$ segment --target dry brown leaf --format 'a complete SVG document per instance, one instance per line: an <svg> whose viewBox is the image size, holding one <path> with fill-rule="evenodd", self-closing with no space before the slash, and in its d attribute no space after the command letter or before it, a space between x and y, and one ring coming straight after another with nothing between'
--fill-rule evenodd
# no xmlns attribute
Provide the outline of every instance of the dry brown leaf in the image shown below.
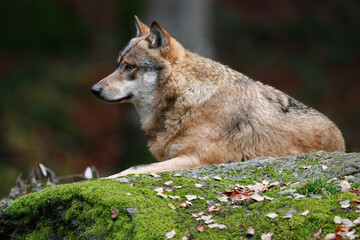
<svg viewBox="0 0 360 240"><path fill-rule="evenodd" d="M254 193L254 194L250 196L250 198L255 200L258 201L263 201L265 198L264 197L259 195L258 193Z"/></svg>
<svg viewBox="0 0 360 240"><path fill-rule="evenodd" d="M360 225L360 217L359 217L352 222L356 225Z"/></svg>
<svg viewBox="0 0 360 240"><path fill-rule="evenodd" d="M113 208L111 212L111 219L114 219L118 216L119 212L116 208Z"/></svg>
<svg viewBox="0 0 360 240"><path fill-rule="evenodd" d="M246 232L246 235L254 235L255 231L255 228L253 227L249 227Z"/></svg>
<svg viewBox="0 0 360 240"><path fill-rule="evenodd" d="M302 166L301 168L305 169L309 169L313 166L309 165L307 166Z"/></svg>
<svg viewBox="0 0 360 240"><path fill-rule="evenodd" d="M349 208L350 206L350 202L349 204L350 200L346 200L344 201L339 202L340 206L341 204L341 208Z"/></svg>
<svg viewBox="0 0 360 240"><path fill-rule="evenodd" d="M204 231L205 227L205 225L203 225L198 227L197 226L196 230L201 233Z"/></svg>
<svg viewBox="0 0 360 240"><path fill-rule="evenodd" d="M354 199L353 199L348 203L356 205L354 204L360 204L360 200Z"/></svg>
<svg viewBox="0 0 360 240"><path fill-rule="evenodd" d="M223 179L219 176L214 176L213 179L219 181L221 181Z"/></svg>
<svg viewBox="0 0 360 240"><path fill-rule="evenodd" d="M169 203L168 205L171 209L176 210L176 208L173 204Z"/></svg>
<svg viewBox="0 0 360 240"><path fill-rule="evenodd" d="M185 208L189 205L186 203L180 203L179 207L181 208Z"/></svg>
<svg viewBox="0 0 360 240"><path fill-rule="evenodd" d="M169 239L173 238L176 234L176 231L174 230L171 231L165 234L166 238Z"/></svg>
<svg viewBox="0 0 360 240"><path fill-rule="evenodd" d="M218 197L217 199L221 202L228 202L228 198L226 197Z"/></svg>
<svg viewBox="0 0 360 240"><path fill-rule="evenodd" d="M178 196L173 196L169 195L168 197L175 201L181 200L180 199L180 197Z"/></svg>
<svg viewBox="0 0 360 240"><path fill-rule="evenodd" d="M270 213L266 215L266 216L270 218L274 218L278 217L278 214L274 213Z"/></svg>
<svg viewBox="0 0 360 240"><path fill-rule="evenodd" d="M165 192L164 188L160 187L156 188L153 190L158 193L165 193Z"/></svg>
<svg viewBox="0 0 360 240"><path fill-rule="evenodd" d="M306 210L300 214L303 216L306 216L310 211L309 210Z"/></svg>
<svg viewBox="0 0 360 240"><path fill-rule="evenodd" d="M338 224L335 228L336 231L345 232L346 234L349 230L349 228L345 226L339 225Z"/></svg>
<svg viewBox="0 0 360 240"><path fill-rule="evenodd" d="M311 234L315 237L321 236L320 235L322 232L322 228L319 228L319 229Z"/></svg>
<svg viewBox="0 0 360 240"><path fill-rule="evenodd" d="M344 180L340 181L340 186L342 189L342 191L346 191L350 190L351 186L349 182L347 180Z"/></svg>
<svg viewBox="0 0 360 240"><path fill-rule="evenodd" d="M198 197L195 195L187 195L185 196L187 199L188 200L190 201L195 199Z"/></svg>
<svg viewBox="0 0 360 240"><path fill-rule="evenodd" d="M208 215L206 216L201 216L201 219L205 221L210 220L212 217L212 215Z"/></svg>
<svg viewBox="0 0 360 240"><path fill-rule="evenodd" d="M336 239L336 234L332 233L328 234L327 234L324 239L325 240L331 240Z"/></svg>
<svg viewBox="0 0 360 240"><path fill-rule="evenodd" d="M150 173L150 175L156 178L160 177L161 176L156 173Z"/></svg>
<svg viewBox="0 0 360 240"><path fill-rule="evenodd" d="M342 218L338 216L335 216L334 219L334 223L339 224L341 224L342 220Z"/></svg>
<svg viewBox="0 0 360 240"><path fill-rule="evenodd" d="M269 233L263 234L262 233L261 240L271 240L272 237L274 233L272 229Z"/></svg>
<svg viewBox="0 0 360 240"><path fill-rule="evenodd" d="M213 204L208 210L210 212L216 212L220 211L220 208L216 208Z"/></svg>
<svg viewBox="0 0 360 240"><path fill-rule="evenodd" d="M163 183L168 186L172 186L173 185L173 181L168 181Z"/></svg>
<svg viewBox="0 0 360 240"><path fill-rule="evenodd" d="M216 222L212 219L204 221L205 224L208 224Z"/></svg>
<svg viewBox="0 0 360 240"><path fill-rule="evenodd" d="M223 229L228 228L226 226L222 224L214 223L215 224L211 224L207 226L212 229L212 228L216 228Z"/></svg>

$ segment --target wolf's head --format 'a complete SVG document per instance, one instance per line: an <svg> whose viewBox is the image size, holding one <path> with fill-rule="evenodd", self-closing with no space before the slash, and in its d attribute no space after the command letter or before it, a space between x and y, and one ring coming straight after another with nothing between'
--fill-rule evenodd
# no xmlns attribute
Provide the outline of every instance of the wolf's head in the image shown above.
<svg viewBox="0 0 360 240"><path fill-rule="evenodd" d="M174 39L156 22L153 22L150 28L144 24L135 16L135 22L137 33L136 37L131 40L120 53L117 61L118 65L117 69L111 74L94 85L91 89L96 96L108 103L121 102L132 102L141 111L139 108L151 108L152 104L159 82L170 74L172 65L180 59L184 51L182 46Z"/></svg>

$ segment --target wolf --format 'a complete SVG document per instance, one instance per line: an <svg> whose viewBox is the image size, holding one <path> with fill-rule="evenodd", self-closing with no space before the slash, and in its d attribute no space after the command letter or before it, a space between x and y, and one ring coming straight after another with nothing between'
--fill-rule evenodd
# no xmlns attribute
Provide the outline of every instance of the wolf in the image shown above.
<svg viewBox="0 0 360 240"><path fill-rule="evenodd" d="M115 71L94 85L91 89L96 96L108 103L121 103L130 102L135 106L140 116L142 129L148 137L148 148L159 162L146 165L135 166L109 177L113 178L130 174L137 174L194 169L205 165L243 161L262 156L277 157L319 151L345 151L345 143L341 132L333 122L316 110L307 106L275 88L254 80L220 63L200 56L186 49L155 21L148 27L135 16L136 35L120 53L117 61L118 65Z"/></svg>

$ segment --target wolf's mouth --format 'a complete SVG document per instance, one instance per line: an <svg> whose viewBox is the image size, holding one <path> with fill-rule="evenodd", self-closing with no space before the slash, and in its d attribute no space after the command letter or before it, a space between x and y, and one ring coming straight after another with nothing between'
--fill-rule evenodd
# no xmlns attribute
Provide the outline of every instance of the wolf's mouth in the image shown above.
<svg viewBox="0 0 360 240"><path fill-rule="evenodd" d="M100 97L102 100L108 103L119 103L131 100L133 97L133 95L131 94L129 95L119 99L109 99L105 97L101 96Z"/></svg>
<svg viewBox="0 0 360 240"><path fill-rule="evenodd" d="M133 94L129 94L129 95L118 100L115 101L118 102L132 99L133 98Z"/></svg>

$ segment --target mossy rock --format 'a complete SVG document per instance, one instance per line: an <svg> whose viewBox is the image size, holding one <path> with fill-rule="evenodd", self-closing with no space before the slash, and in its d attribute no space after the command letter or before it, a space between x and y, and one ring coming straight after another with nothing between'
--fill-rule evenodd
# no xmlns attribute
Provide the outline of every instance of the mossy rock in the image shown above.
<svg viewBox="0 0 360 240"><path fill-rule="evenodd" d="M248 185L264 180L286 182L304 181L314 175L330 178L351 175L353 182L360 182L360 153L329 153L320 152L280 158L259 158L247 162L207 166L198 170L162 173L155 177L149 174L129 176L113 180L94 180L54 186L19 198L0 212L0 239L29 239L166 239L166 234L174 229L176 233L173 239L181 239L186 236L192 239L247 239L246 230L250 227L255 227L254 239L260 239L262 234L274 231L273 239L312 239L312 233L322 227L322 236L335 231L334 215L353 220L359 217L354 204L344 209L338 203L347 199L360 199L357 195L347 192L324 196L320 199L310 197L295 199L289 194L279 194L294 187L289 184L283 189L275 187L260 195L273 197L273 200L257 201L250 199L233 202L221 202L217 199L223 196L221 192L234 188L236 184ZM226 229L212 228L200 218L211 214L215 223L226 225ZM196 199L190 201L191 205L179 208L179 204L187 201L186 195L197 195ZM206 211L214 205L221 210L214 212ZM165 191L160 195L153 189L163 187ZM272 219L266 216L269 213L277 213L278 217ZM173 200L169 196L180 196L180 200ZM196 228L205 225L204 231L200 232ZM306 210L311 211L305 216L300 214ZM309 165L313 166L307 170L301 167ZM215 180L213 176L220 176L222 180ZM283 218L290 213L292 218ZM323 170L323 164L329 168Z"/></svg>

